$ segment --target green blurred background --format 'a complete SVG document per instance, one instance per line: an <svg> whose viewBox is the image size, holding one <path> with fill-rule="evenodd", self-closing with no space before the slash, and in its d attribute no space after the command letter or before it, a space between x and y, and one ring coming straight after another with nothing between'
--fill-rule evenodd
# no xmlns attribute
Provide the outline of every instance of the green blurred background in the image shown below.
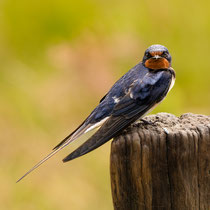
<svg viewBox="0 0 210 210"><path fill-rule="evenodd" d="M71 151L78 143L65 149L17 185L15 182L23 173L50 151L61 140L80 124L83 120L98 103L100 99L109 89L116 80L141 60L145 49L150 45L158 43L167 46L173 58L173 66L177 75L176 83L166 100L152 113L163 112L169 112L178 116L183 113L188 112L210 115L210 12L210 1L204 0L199 1L179 0L166 1L162 0L139 1L81 0L74 1L62 0L47 0L43 1L35 0L0 0L0 9L0 124L1 136L0 159L0 178L1 182L0 199L1 209L33 210L38 209L61 210L103 210L112 209L112 204L109 173L109 165L110 143L83 157L62 165L61 159Z"/></svg>

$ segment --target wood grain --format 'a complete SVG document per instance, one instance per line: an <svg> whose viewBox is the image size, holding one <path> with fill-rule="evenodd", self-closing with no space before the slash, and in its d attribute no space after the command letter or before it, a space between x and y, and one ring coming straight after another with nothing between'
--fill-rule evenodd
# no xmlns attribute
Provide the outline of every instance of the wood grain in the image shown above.
<svg viewBox="0 0 210 210"><path fill-rule="evenodd" d="M113 202L115 210L210 210L210 116L198 115L189 113L185 114L178 118L173 115L165 113L161 113L143 118L153 124L146 124L142 122L138 122L134 124L113 140L111 148L110 170L111 176L111 182Z"/></svg>

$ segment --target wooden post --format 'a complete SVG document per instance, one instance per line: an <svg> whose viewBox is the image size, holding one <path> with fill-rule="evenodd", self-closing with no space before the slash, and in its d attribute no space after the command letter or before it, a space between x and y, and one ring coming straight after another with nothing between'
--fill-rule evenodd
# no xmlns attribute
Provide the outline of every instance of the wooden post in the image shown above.
<svg viewBox="0 0 210 210"><path fill-rule="evenodd" d="M111 148L111 182L113 202L115 210L210 210L210 116L191 114L185 114L178 118L173 115L165 113L149 116L144 119L153 123L152 125L141 122L135 124L130 127L119 136L113 140Z"/></svg>

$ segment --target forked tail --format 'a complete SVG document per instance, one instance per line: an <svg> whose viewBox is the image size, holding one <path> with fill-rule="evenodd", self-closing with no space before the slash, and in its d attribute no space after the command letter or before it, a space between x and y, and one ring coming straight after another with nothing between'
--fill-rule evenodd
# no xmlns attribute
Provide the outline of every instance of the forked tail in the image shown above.
<svg viewBox="0 0 210 210"><path fill-rule="evenodd" d="M37 168L46 161L62 149L67 146L70 142L68 140L67 142L63 144L63 145L58 148L54 150L43 159L39 162L27 172L20 178L15 182L18 183L20 181L30 173Z"/></svg>

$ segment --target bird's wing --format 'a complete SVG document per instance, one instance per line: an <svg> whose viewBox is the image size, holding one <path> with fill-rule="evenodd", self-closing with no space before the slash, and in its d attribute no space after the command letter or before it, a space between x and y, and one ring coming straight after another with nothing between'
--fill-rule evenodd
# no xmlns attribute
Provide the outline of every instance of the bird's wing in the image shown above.
<svg viewBox="0 0 210 210"><path fill-rule="evenodd" d="M67 145L73 141L78 138L88 130L92 125L90 123L88 124L84 123L86 122L86 120L78 127L70 134L66 137L57 145L52 149L55 150L62 146L64 144L68 142L68 144Z"/></svg>
<svg viewBox="0 0 210 210"><path fill-rule="evenodd" d="M84 120L84 121L81 125L65 138L57 145L53 148L53 150L57 149L65 143L68 142L68 144L72 142L72 141L76 139L88 131L90 131L99 126L100 126L100 122L92 123L88 123L87 125L87 119L91 118L90 117L90 115L88 118ZM101 98L100 103L104 100L107 95L107 94L105 95ZM99 121L102 121L103 123L103 118ZM94 111L91 113L94 113L95 109ZM94 126L95 125L97 126Z"/></svg>
<svg viewBox="0 0 210 210"><path fill-rule="evenodd" d="M64 162L74 159L87 153L97 148L106 142L120 133L124 129L141 117L146 113L154 106L164 98L168 91L171 83L171 74L162 72L152 75L146 75L142 80L138 80L134 83L130 89L129 93L122 98L115 106L111 115L104 123L96 133L92 136L83 144L73 152L63 159Z"/></svg>
<svg viewBox="0 0 210 210"><path fill-rule="evenodd" d="M129 125L133 122L133 118L127 119L126 120L124 116L116 116L118 117L111 116L99 129L96 133L92 136L83 144L77 149L65 158L62 160L65 162L74 159L87 153L97 148L115 136L123 129Z"/></svg>

